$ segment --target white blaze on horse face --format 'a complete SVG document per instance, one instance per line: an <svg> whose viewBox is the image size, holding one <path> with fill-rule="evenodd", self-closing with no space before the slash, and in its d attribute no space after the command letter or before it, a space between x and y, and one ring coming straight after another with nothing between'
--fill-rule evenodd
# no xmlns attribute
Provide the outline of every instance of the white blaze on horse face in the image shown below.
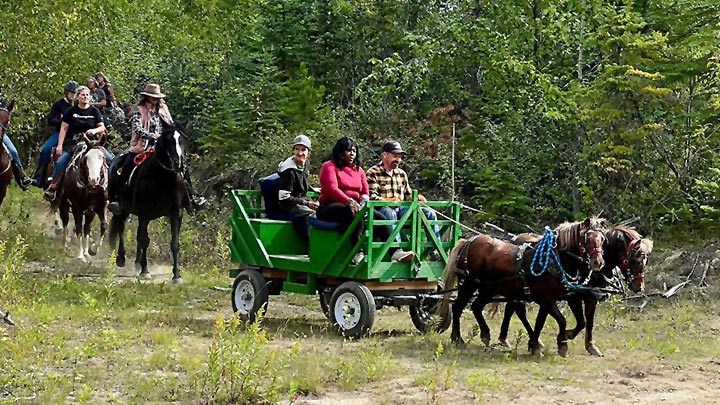
<svg viewBox="0 0 720 405"><path fill-rule="evenodd" d="M98 187L101 183L102 177L102 173L104 169L104 153L99 149L93 149L88 151L86 155L86 163L88 170L88 186L93 187Z"/></svg>
<svg viewBox="0 0 720 405"><path fill-rule="evenodd" d="M180 136L181 136L179 132L175 131L174 134L175 143L176 151L178 158L178 162L181 163L183 158L182 154L182 150L180 144Z"/></svg>

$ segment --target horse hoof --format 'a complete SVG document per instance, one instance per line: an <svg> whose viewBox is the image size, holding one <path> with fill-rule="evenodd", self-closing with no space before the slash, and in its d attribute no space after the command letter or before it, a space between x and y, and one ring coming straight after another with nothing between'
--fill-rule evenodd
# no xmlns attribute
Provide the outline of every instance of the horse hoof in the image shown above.
<svg viewBox="0 0 720 405"><path fill-rule="evenodd" d="M116 261L116 266L119 267L124 267L125 265L125 259L120 260L122 259L117 258Z"/></svg>
<svg viewBox="0 0 720 405"><path fill-rule="evenodd" d="M451 342L455 344L456 346L460 348L464 348L465 346L465 342L461 337L453 338L451 336Z"/></svg>
<svg viewBox="0 0 720 405"><path fill-rule="evenodd" d="M567 344L563 344L558 346L558 354L563 358L567 358L569 350Z"/></svg>
<svg viewBox="0 0 720 405"><path fill-rule="evenodd" d="M145 271L147 272L141 272L139 275L140 278L145 279L151 279L152 277L149 272Z"/></svg>
<svg viewBox="0 0 720 405"><path fill-rule="evenodd" d="M483 338L482 336L481 341L486 347L490 347L490 338L484 337Z"/></svg>
<svg viewBox="0 0 720 405"><path fill-rule="evenodd" d="M531 355L534 357L540 358L544 357L543 351L541 349L537 348L531 350Z"/></svg>
<svg viewBox="0 0 720 405"><path fill-rule="evenodd" d="M89 249L88 252L90 256L94 256L97 255L98 250L98 246L96 244L92 244Z"/></svg>
<svg viewBox="0 0 720 405"><path fill-rule="evenodd" d="M511 348L511 346L507 341L506 339L500 339L498 343L499 345L500 346L506 348Z"/></svg>
<svg viewBox="0 0 720 405"><path fill-rule="evenodd" d="M173 278L172 280L173 284L179 285L184 283L182 277L177 277L179 278Z"/></svg>
<svg viewBox="0 0 720 405"><path fill-rule="evenodd" d="M591 355L599 357L604 357L604 354L593 344L586 346L586 349Z"/></svg>

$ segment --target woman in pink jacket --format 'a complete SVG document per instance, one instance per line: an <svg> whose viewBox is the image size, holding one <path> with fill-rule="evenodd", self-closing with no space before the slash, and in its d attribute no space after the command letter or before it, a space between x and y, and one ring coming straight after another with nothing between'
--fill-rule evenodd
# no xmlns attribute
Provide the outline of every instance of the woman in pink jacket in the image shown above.
<svg viewBox="0 0 720 405"><path fill-rule="evenodd" d="M320 205L316 213L317 218L322 220L340 223L342 232L346 231L365 202L369 199L369 188L364 170L360 166L360 160L357 146L354 140L348 137L343 137L336 142L332 154L332 159L324 163L321 168L319 178L321 189L319 200ZM414 256L413 252L405 252L398 248L392 255L392 260L404 262L412 260ZM384 241L388 240L393 228L389 226L376 226L376 233L379 240ZM355 246L363 229L362 223L351 236L350 242ZM353 263L357 264L365 257L362 250L353 258ZM379 212L374 209L374 218L380 220L387 219Z"/></svg>

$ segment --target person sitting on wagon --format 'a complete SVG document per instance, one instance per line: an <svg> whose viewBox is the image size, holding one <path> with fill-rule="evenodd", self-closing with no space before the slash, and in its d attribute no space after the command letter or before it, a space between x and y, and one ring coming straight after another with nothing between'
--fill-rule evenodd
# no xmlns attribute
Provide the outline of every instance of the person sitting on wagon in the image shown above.
<svg viewBox="0 0 720 405"><path fill-rule="evenodd" d="M333 148L332 159L322 165L319 176L321 189L319 200L320 205L316 214L318 219L341 223L341 232L345 232L351 224L364 203L369 197L369 192L367 178L361 164L357 146L354 140L348 137L343 137L338 140ZM414 252L406 252L401 249L396 249L392 254L392 261L407 262L414 258ZM392 226L377 226L375 233L380 241L387 241L392 231ZM350 241L353 246L358 242L363 229L362 222L357 230L350 236ZM358 264L364 257L364 253L361 249L353 259L353 263ZM379 211L373 210L375 220L382 220L386 219Z"/></svg>
<svg viewBox="0 0 720 405"><path fill-rule="evenodd" d="M369 168L366 175L369 187L369 195L371 200L396 202L412 200L412 193L407 174L400 166L405 153L398 141L388 141L383 146L381 156L381 162ZM378 209L388 220L396 220L404 215L409 207L396 207L386 206ZM437 215L433 209L426 207L422 207L422 211L427 219L433 221L437 219ZM432 229L439 240L440 233L438 225L433 225ZM424 196L418 194L418 200L422 202L427 201ZM395 241L402 242L399 232ZM435 254L434 248L430 253Z"/></svg>
<svg viewBox="0 0 720 405"><path fill-rule="evenodd" d="M279 175L279 189L278 200L281 212L295 218L293 224L302 239L309 245L309 234L307 217L315 212L318 207L318 203L306 197L309 187L307 178L309 167L308 159L311 147L311 140L306 135L297 135L293 141L293 156L287 158L278 165L277 171Z"/></svg>

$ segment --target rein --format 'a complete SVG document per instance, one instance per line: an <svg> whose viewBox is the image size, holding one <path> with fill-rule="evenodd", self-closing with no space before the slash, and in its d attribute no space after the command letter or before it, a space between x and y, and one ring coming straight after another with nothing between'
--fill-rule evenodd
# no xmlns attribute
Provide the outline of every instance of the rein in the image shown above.
<svg viewBox="0 0 720 405"><path fill-rule="evenodd" d="M555 233L546 226L544 236L538 244L530 266L530 272L532 276L538 277L549 271L549 267L553 261L559 270L563 285L570 290L576 290L585 288L590 279L591 271L582 283L573 283L572 281L579 280L579 274L575 277L569 276L563 267L555 250ZM540 268L537 271L538 264Z"/></svg>

